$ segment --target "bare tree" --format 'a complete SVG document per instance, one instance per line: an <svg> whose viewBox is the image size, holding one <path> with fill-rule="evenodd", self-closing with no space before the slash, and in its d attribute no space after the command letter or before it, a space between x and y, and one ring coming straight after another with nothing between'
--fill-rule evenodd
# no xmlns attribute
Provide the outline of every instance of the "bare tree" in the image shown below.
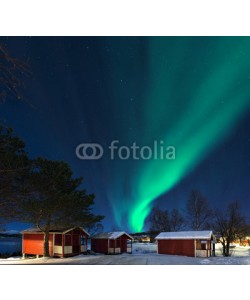
<svg viewBox="0 0 250 300"><path fill-rule="evenodd" d="M230 256L230 245L234 240L239 239L246 235L248 231L248 225L246 224L246 220L240 209L239 203L236 201L231 203L230 203L225 211L217 211L215 218L214 229L220 236L220 240L222 244L223 248L223 256Z"/></svg>
<svg viewBox="0 0 250 300"><path fill-rule="evenodd" d="M212 210L210 209L206 198L202 195L200 191L194 189L191 193L190 197L187 202L186 210L187 214L187 223L189 227L193 230L197 230L195 231L206 229L211 226L211 225L213 214Z"/></svg>
<svg viewBox="0 0 250 300"><path fill-rule="evenodd" d="M178 231L182 229L184 224L184 219L178 209L173 209L169 214L169 210L162 210L158 208L154 207L156 208L153 208L149 216L147 221L150 225L150 231L153 232L161 232Z"/></svg>
<svg viewBox="0 0 250 300"><path fill-rule="evenodd" d="M180 231L184 226L184 218L178 209L176 209L176 208L172 210L170 216L170 231Z"/></svg>
<svg viewBox="0 0 250 300"><path fill-rule="evenodd" d="M164 211L156 207L154 207L151 212L147 220L147 221L150 225L150 231L153 232L159 232L170 231L170 225L169 214L167 210Z"/></svg>
<svg viewBox="0 0 250 300"><path fill-rule="evenodd" d="M86 227L85 225L85 228L90 235L92 236L97 234L103 232L104 228L102 224L100 223L96 223L92 224L88 224Z"/></svg>
<svg viewBox="0 0 250 300"><path fill-rule="evenodd" d="M20 100L24 99L21 93L21 89L24 87L24 83L23 78L31 73L28 66L28 61L23 61L17 58L15 58L10 55L9 54L4 46L0 44L0 102L5 101L8 94L12 95L16 98Z"/></svg>

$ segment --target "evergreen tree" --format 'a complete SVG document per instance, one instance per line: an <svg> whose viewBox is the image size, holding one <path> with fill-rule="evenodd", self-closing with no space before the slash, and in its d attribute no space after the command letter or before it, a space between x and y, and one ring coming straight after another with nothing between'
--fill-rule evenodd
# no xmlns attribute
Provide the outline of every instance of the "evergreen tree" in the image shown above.
<svg viewBox="0 0 250 300"><path fill-rule="evenodd" d="M21 139L14 135L12 129L7 129L3 127L0 127L0 220L4 221L12 219L16 217L16 212L17 204L20 199L22 195L23 183L27 180L30 168L30 162L28 158L27 154L24 149L25 145Z"/></svg>
<svg viewBox="0 0 250 300"><path fill-rule="evenodd" d="M33 166L28 183L27 190L28 192L20 204L19 211L20 220L34 224L39 229L44 233L44 256L49 256L49 231L53 228L62 228L80 226L89 226L93 224L98 223L103 219L103 216L95 215L92 212L92 208L94 204L94 194L87 194L85 190L80 189L80 185L82 184L82 178L73 178L71 169L65 162L59 161L53 161L42 158L38 158L33 162Z"/></svg>

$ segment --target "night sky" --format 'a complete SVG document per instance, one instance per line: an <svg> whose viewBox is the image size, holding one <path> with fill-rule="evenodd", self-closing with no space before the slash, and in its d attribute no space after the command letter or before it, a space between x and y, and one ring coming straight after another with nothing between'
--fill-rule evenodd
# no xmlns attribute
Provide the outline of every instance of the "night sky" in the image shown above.
<svg viewBox="0 0 250 300"><path fill-rule="evenodd" d="M167 209L177 208L183 209L192 189L198 189L205 195L214 208L224 207L230 201L239 200L245 212L249 215L250 209L249 197L250 191L250 38L246 37L8 37L0 37L0 43L5 45L11 55L23 59L28 58L32 75L24 79L26 87L22 92L27 102L32 104L23 103L11 98L0 106L0 121L11 127L25 141L27 150L31 157L43 156L49 159L66 161L71 165L75 176L84 176L83 188L96 195L94 212L107 216L103 222L105 230L120 229L131 232L147 229L145 219L154 205ZM160 146L166 147L170 145L175 147L175 159L158 158L144 159L119 159L118 149L114 149L114 160L110 158L110 143L115 140L119 141L117 147L125 146L130 147L134 143L140 147L147 146L153 148L155 142ZM104 148L104 156L98 160L81 160L76 156L75 149L80 143L98 143ZM22 229L24 225L11 224L9 229Z"/></svg>

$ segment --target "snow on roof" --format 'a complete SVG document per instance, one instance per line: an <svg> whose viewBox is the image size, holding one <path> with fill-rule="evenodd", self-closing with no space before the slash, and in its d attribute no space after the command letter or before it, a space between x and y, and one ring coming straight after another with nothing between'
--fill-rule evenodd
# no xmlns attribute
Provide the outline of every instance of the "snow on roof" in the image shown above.
<svg viewBox="0 0 250 300"><path fill-rule="evenodd" d="M213 231L181 231L179 232L162 232L154 239L207 239L211 238L212 232Z"/></svg>
<svg viewBox="0 0 250 300"><path fill-rule="evenodd" d="M65 234L69 232L74 229L81 229L86 235L90 236L90 234L82 227L72 227L74 228L70 228L64 231L63 233Z"/></svg>
<svg viewBox="0 0 250 300"><path fill-rule="evenodd" d="M91 235L83 228L81 227L64 228L57 227L54 227L52 228L51 228L49 232L52 233L61 233L65 234L70 231L74 229L80 228L78 229L80 229L84 232L89 236ZM21 231L21 233L38 233L42 232L41 230L35 227L33 228L31 228Z"/></svg>
<svg viewBox="0 0 250 300"><path fill-rule="evenodd" d="M127 237L133 240L133 237L128 234L125 232L103 232L98 234L97 234L92 237L92 238L101 239L116 239L125 234L125 235L129 236Z"/></svg>

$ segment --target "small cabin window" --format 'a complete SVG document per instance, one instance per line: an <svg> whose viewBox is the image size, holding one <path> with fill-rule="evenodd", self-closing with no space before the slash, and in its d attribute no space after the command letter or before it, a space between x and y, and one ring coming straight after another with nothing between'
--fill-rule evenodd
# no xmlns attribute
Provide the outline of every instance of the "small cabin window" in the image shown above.
<svg viewBox="0 0 250 300"><path fill-rule="evenodd" d="M206 240L201 240L201 250L206 250L206 246L207 242Z"/></svg>
<svg viewBox="0 0 250 300"><path fill-rule="evenodd" d="M71 234L65 234L64 243L65 246L70 246L72 243L72 238Z"/></svg>
<svg viewBox="0 0 250 300"><path fill-rule="evenodd" d="M62 234L55 234L55 245L60 246L62 245Z"/></svg>

